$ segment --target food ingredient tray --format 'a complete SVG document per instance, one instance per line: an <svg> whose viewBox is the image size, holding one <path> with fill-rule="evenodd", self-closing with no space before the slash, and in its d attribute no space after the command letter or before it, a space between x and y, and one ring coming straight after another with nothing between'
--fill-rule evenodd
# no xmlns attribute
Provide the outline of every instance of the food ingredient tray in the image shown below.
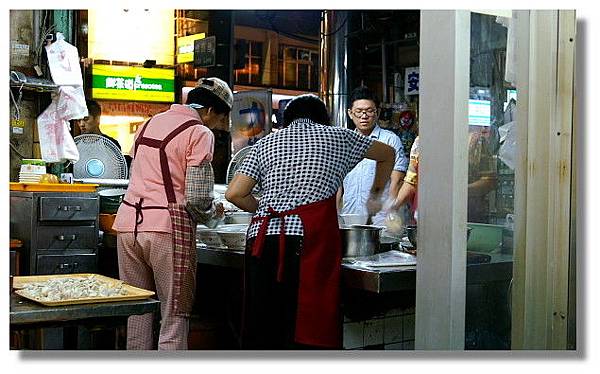
<svg viewBox="0 0 600 374"><path fill-rule="evenodd" d="M155 294L155 292L135 287L116 279L97 274L85 273L78 273L76 274L60 274L50 275L28 276L17 276L13 277L13 286L16 294L44 305L49 306L57 306L81 304L105 302L110 302L145 299ZM88 297L67 299L56 301L48 301L32 297L23 289L27 283L42 282L52 279L65 278L83 278L92 276L99 281L114 285L123 284L123 288L127 293L123 295Z"/></svg>

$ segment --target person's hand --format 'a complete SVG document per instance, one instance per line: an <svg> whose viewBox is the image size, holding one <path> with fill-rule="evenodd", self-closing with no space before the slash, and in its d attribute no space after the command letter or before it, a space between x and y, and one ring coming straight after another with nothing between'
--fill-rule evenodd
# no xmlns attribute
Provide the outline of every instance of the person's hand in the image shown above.
<svg viewBox="0 0 600 374"><path fill-rule="evenodd" d="M370 194L368 199L366 203L367 207L367 211L370 216L374 215L381 210L383 205L379 196L372 194Z"/></svg>
<svg viewBox="0 0 600 374"><path fill-rule="evenodd" d="M404 221L401 214L395 211L389 211L386 215L384 223L385 227L386 225L387 232L393 235L401 235L404 230Z"/></svg>
<svg viewBox="0 0 600 374"><path fill-rule="evenodd" d="M217 202L216 204L215 202L215 216L220 219L224 217L224 207L222 203L221 202Z"/></svg>

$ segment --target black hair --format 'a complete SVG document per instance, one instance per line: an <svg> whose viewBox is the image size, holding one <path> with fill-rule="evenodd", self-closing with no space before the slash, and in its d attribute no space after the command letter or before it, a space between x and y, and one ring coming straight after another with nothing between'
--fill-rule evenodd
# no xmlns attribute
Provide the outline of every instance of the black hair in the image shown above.
<svg viewBox="0 0 600 374"><path fill-rule="evenodd" d="M329 115L325 103L315 95L311 94L303 94L292 99L286 106L283 112L283 127L287 126L295 120L302 118L306 118L314 122L325 125L329 125Z"/></svg>
<svg viewBox="0 0 600 374"><path fill-rule="evenodd" d="M97 101L93 100L86 100L86 105L88 110L88 114L89 116L98 117L101 115L101 107L99 103Z"/></svg>
<svg viewBox="0 0 600 374"><path fill-rule="evenodd" d="M380 102L377 96L368 87L364 86L359 86L353 90L350 96L349 101L349 108L351 108L354 102L358 100L372 100L375 104L376 108L379 108Z"/></svg>
<svg viewBox="0 0 600 374"><path fill-rule="evenodd" d="M228 114L230 110L229 106L221 99L216 95L210 91L202 87L197 87L188 92L186 104L191 104L193 103L202 105L207 108L212 108L218 114Z"/></svg>

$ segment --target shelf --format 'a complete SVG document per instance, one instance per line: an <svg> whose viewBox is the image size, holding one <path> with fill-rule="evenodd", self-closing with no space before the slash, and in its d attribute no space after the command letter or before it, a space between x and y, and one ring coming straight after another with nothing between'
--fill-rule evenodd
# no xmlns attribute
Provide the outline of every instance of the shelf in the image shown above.
<svg viewBox="0 0 600 374"><path fill-rule="evenodd" d="M58 87L58 86L41 85L28 83L24 83L22 84L11 82L10 85L11 88L16 88L20 89L21 88L28 91L41 92L47 92L49 93L57 91Z"/></svg>

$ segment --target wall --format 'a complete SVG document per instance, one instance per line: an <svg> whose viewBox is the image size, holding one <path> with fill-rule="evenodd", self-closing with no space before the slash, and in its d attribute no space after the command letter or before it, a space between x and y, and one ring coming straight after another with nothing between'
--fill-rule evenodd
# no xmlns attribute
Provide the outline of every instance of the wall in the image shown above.
<svg viewBox="0 0 600 374"><path fill-rule="evenodd" d="M415 310L413 306L408 308L394 308L386 311L367 319L354 320L344 315L343 332L343 349L357 349L366 350L370 349L383 350L414 350L415 330Z"/></svg>
<svg viewBox="0 0 600 374"><path fill-rule="evenodd" d="M415 290L388 292L380 294L355 289L343 288L342 292L343 330L343 348L347 350L414 350L415 332Z"/></svg>
<svg viewBox="0 0 600 374"><path fill-rule="evenodd" d="M35 49L34 36L34 11L30 10L10 10L10 70L14 70L22 72L28 75L34 75L32 53ZM28 158L33 157L34 130L36 127L36 120L39 109L39 98L34 94L30 92L22 91L22 98L19 103L20 117L24 124L22 134L14 132L12 123L9 141L15 147L10 149L10 181L17 181L21 157ZM12 91L15 101L19 102L19 89L15 87ZM14 103L11 99L9 115L12 120L15 109Z"/></svg>

